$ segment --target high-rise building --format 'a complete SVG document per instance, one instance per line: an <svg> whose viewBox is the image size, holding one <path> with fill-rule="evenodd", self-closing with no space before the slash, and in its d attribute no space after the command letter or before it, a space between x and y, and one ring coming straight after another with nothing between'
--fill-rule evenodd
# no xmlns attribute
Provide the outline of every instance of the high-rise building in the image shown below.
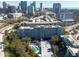
<svg viewBox="0 0 79 59"><path fill-rule="evenodd" d="M8 4L5 2L3 2L3 13L7 14L5 13L7 13Z"/></svg>
<svg viewBox="0 0 79 59"><path fill-rule="evenodd" d="M15 13L16 11L16 7L14 6L8 6L7 13Z"/></svg>
<svg viewBox="0 0 79 59"><path fill-rule="evenodd" d="M36 8L36 2L34 0L30 5L29 7L28 5L28 15L32 15L31 16L35 14Z"/></svg>
<svg viewBox="0 0 79 59"><path fill-rule="evenodd" d="M6 6L8 6L6 2L3 2L3 7L4 9L8 7Z"/></svg>
<svg viewBox="0 0 79 59"><path fill-rule="evenodd" d="M43 9L43 6L41 5L43 5L41 1L40 6L40 11L44 10Z"/></svg>
<svg viewBox="0 0 79 59"><path fill-rule="evenodd" d="M13 18L14 17L13 14L16 13L16 7L14 6L8 6L7 11L6 13L8 18Z"/></svg>
<svg viewBox="0 0 79 59"><path fill-rule="evenodd" d="M21 1L20 4L21 10L23 13L27 13L27 1Z"/></svg>
<svg viewBox="0 0 79 59"><path fill-rule="evenodd" d="M28 5L28 15L34 15L34 11L35 13L33 3L31 3L29 7Z"/></svg>
<svg viewBox="0 0 79 59"><path fill-rule="evenodd" d="M34 0L33 3L32 3L34 7L34 11L36 11L36 2Z"/></svg>
<svg viewBox="0 0 79 59"><path fill-rule="evenodd" d="M59 3L54 3L53 6L53 12L57 14L56 15L59 19L61 8L61 4Z"/></svg>

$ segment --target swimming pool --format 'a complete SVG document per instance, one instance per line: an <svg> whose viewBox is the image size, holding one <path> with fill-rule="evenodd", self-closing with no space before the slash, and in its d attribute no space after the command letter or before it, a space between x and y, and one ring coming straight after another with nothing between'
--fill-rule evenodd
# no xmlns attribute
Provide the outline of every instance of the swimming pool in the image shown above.
<svg viewBox="0 0 79 59"><path fill-rule="evenodd" d="M36 52L34 53L39 53L40 52L40 48L36 45L30 45L30 47Z"/></svg>

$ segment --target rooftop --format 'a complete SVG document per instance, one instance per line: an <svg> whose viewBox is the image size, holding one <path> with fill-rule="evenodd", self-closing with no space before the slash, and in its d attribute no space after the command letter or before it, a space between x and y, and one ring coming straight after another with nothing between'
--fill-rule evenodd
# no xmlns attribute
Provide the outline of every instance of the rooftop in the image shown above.
<svg viewBox="0 0 79 59"><path fill-rule="evenodd" d="M73 46L79 46L79 42L75 39L74 39L72 35L63 35L65 36L61 36L68 39Z"/></svg>
<svg viewBox="0 0 79 59"><path fill-rule="evenodd" d="M29 19L33 21L31 22L52 22L56 19L53 19L50 17L46 15L41 16L33 18Z"/></svg>
<svg viewBox="0 0 79 59"><path fill-rule="evenodd" d="M33 25L33 24L36 25L50 25L54 23L60 23L60 21L58 21L54 18L49 17L51 16L44 15L43 16L35 17L30 19L30 21L24 21L20 24L26 23L24 24Z"/></svg>
<svg viewBox="0 0 79 59"><path fill-rule="evenodd" d="M60 22L61 21L56 21L56 20L51 18L50 16L44 15L43 16L35 17L30 19L30 21L25 21L21 22L21 24L20 28L23 29L29 29L40 28L44 27L42 28L57 28L62 26L58 25Z"/></svg>
<svg viewBox="0 0 79 59"><path fill-rule="evenodd" d="M63 35L60 37L63 37L70 42L73 46L71 46L67 45L69 43L64 41L66 40L63 41L66 43L66 46L71 54L74 56L78 53L79 53L79 42L75 40L72 36L73 35Z"/></svg>
<svg viewBox="0 0 79 59"><path fill-rule="evenodd" d="M71 47L68 48L68 49L71 53L74 57L75 55L75 54L79 52L79 49Z"/></svg>

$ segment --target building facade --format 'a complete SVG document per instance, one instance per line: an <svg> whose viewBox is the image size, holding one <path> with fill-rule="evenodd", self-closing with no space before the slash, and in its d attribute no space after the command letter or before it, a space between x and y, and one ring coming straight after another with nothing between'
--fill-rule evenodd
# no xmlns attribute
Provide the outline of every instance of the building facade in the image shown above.
<svg viewBox="0 0 79 59"><path fill-rule="evenodd" d="M8 6L7 13L15 13L16 11L16 7L14 6Z"/></svg>
<svg viewBox="0 0 79 59"><path fill-rule="evenodd" d="M8 5L6 2L3 2L3 8L6 9Z"/></svg>
<svg viewBox="0 0 79 59"><path fill-rule="evenodd" d="M41 1L40 6L40 11L43 11L43 3Z"/></svg>
<svg viewBox="0 0 79 59"><path fill-rule="evenodd" d="M19 5L20 5L22 13L25 13L26 15L27 11L27 1L21 1Z"/></svg>
<svg viewBox="0 0 79 59"><path fill-rule="evenodd" d="M68 10L63 10L60 14L60 20L64 22L66 26L67 25L73 25L75 23L74 20L74 16L73 12L72 12Z"/></svg>
<svg viewBox="0 0 79 59"><path fill-rule="evenodd" d="M66 46L68 51L69 51L71 55L75 57L79 57L79 41L78 41L75 39L74 39L72 35L61 35L61 37Z"/></svg>
<svg viewBox="0 0 79 59"><path fill-rule="evenodd" d="M35 38L35 39L41 39L41 38L51 38L53 35L62 35L64 33L64 28L57 24L56 23L58 23L58 22L53 21L54 20L48 17L48 16L40 16L40 17L36 17L29 20L32 20L32 22L24 22L22 23L23 25L19 27L17 30L18 35L21 37L25 37L25 36L28 36L32 38ZM55 24L54 24L55 23Z"/></svg>
<svg viewBox="0 0 79 59"><path fill-rule="evenodd" d="M35 27L31 27L27 26L28 27L20 27L17 32L18 32L20 37L30 36L29 37L40 39L43 38L50 38L54 35L59 35L63 34L64 29L62 27L56 26L44 27L38 27L40 26Z"/></svg>
<svg viewBox="0 0 79 59"><path fill-rule="evenodd" d="M33 16L35 14L35 10L34 5L32 2L29 7L28 5L28 15Z"/></svg>
<svg viewBox="0 0 79 59"><path fill-rule="evenodd" d="M73 21L73 15L74 17L73 12L67 11L63 11L65 12L61 12L60 15L60 19L63 21Z"/></svg>
<svg viewBox="0 0 79 59"><path fill-rule="evenodd" d="M59 19L61 8L61 4L59 3L54 3L53 6L53 12L57 14L56 15Z"/></svg>
<svg viewBox="0 0 79 59"><path fill-rule="evenodd" d="M36 3L37 2L33 1L34 11L36 11Z"/></svg>

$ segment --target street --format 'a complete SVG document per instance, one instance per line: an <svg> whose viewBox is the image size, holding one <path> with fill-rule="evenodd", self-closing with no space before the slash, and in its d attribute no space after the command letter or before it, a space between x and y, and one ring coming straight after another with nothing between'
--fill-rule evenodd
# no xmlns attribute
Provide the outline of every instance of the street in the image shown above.
<svg viewBox="0 0 79 59"><path fill-rule="evenodd" d="M64 29L67 31L71 30L75 27L79 25L79 23L75 24L71 26L68 26Z"/></svg>

